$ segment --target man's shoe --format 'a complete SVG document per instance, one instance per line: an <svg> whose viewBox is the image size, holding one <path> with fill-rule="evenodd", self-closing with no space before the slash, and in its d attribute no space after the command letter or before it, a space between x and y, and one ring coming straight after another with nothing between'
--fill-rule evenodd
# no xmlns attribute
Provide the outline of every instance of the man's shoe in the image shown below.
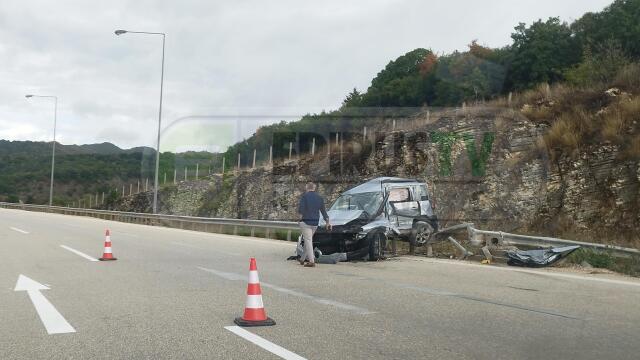
<svg viewBox="0 0 640 360"><path fill-rule="evenodd" d="M304 265L305 263L305 261L300 259L297 261L301 264L299 265Z"/></svg>
<svg viewBox="0 0 640 360"><path fill-rule="evenodd" d="M304 264L304 267L315 267L315 263L312 263L308 262Z"/></svg>

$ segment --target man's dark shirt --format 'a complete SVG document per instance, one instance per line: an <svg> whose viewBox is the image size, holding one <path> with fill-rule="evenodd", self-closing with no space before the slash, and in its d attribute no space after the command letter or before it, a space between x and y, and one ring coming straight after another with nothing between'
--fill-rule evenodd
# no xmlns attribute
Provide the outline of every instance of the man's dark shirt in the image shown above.
<svg viewBox="0 0 640 360"><path fill-rule="evenodd" d="M301 196L298 207L298 213L301 214L302 221L306 224L310 226L318 226L319 220L319 215L320 211L326 222L328 219L328 215L325 209L324 200L314 191L309 191Z"/></svg>

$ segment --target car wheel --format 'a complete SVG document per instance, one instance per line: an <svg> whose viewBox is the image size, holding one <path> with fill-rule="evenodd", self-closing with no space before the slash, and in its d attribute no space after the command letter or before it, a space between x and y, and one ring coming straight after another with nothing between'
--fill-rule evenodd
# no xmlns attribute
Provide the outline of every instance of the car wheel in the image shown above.
<svg viewBox="0 0 640 360"><path fill-rule="evenodd" d="M432 225L426 222L415 222L412 232L411 231L410 240L411 245L416 246L421 246L426 244L431 238L435 231Z"/></svg>
<svg viewBox="0 0 640 360"><path fill-rule="evenodd" d="M384 251L386 244L386 239L385 235L381 232L375 232L370 235L369 244L369 260L376 261L382 259L384 256Z"/></svg>

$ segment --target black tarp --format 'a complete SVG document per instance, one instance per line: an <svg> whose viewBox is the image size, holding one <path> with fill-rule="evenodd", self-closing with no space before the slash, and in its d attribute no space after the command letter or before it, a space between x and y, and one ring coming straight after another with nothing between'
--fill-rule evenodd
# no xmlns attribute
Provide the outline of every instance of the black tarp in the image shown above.
<svg viewBox="0 0 640 360"><path fill-rule="evenodd" d="M508 251L506 254L508 258L508 265L530 267L544 267L552 264L567 256L572 252L578 249L581 246L568 246L564 247L524 251L520 250L516 250Z"/></svg>

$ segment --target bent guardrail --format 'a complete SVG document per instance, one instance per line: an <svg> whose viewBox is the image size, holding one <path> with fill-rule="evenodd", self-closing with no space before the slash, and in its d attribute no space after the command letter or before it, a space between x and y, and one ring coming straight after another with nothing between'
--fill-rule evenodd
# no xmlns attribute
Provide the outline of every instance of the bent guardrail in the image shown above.
<svg viewBox="0 0 640 360"><path fill-rule="evenodd" d="M234 235L238 235L238 229L242 227L250 228L250 235L254 237L256 229L265 229L265 237L270 238L270 231L277 230L286 231L286 240L292 241L292 231L299 230L296 222L288 221L215 218L128 212L40 205L21 204L0 202L0 208L18 209L22 210L55 213L67 215L86 216L108 220L149 225L160 226L207 232L221 232L222 226L232 226ZM469 241L473 246L492 245L515 245L539 247L555 247L577 245L583 247L601 251L608 251L615 255L622 256L640 255L640 250L616 246L555 238L514 234L498 231L494 231L475 229L472 223L465 223L442 229L440 233L451 233L466 229Z"/></svg>

